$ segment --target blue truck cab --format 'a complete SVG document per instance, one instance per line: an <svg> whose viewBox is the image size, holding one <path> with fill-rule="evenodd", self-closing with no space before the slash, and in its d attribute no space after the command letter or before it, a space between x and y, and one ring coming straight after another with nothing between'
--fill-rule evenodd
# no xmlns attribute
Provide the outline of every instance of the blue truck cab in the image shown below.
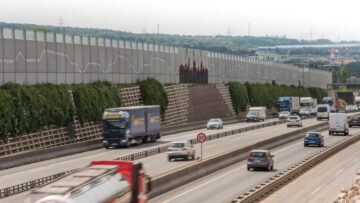
<svg viewBox="0 0 360 203"><path fill-rule="evenodd" d="M322 104L328 104L330 107L333 106L333 98L331 97L323 97L322 102Z"/></svg>
<svg viewBox="0 0 360 203"><path fill-rule="evenodd" d="M292 103L291 102L291 98L289 97L279 97L278 100L277 105L278 111L279 113L283 111L286 111L291 112L292 109L291 108Z"/></svg>
<svg viewBox="0 0 360 203"><path fill-rule="evenodd" d="M123 146L128 147L133 144L139 145L145 142L154 142L160 138L160 106L156 105L152 106L135 106L129 107L111 108L105 109L102 120L103 122L103 146L106 148Z"/></svg>

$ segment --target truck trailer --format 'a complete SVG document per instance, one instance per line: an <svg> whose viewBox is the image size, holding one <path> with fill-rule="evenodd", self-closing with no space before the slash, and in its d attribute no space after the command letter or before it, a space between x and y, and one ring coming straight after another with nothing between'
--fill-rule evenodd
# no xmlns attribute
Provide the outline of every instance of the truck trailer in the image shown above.
<svg viewBox="0 0 360 203"><path fill-rule="evenodd" d="M104 111L103 118L103 146L106 148L123 146L128 147L133 144L140 145L145 142L154 142L160 138L160 106L156 105L151 106L135 106L129 107L109 108Z"/></svg>

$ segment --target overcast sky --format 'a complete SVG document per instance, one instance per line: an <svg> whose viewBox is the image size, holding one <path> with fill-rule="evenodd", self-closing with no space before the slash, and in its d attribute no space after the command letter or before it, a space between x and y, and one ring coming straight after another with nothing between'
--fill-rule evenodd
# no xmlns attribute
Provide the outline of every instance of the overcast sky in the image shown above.
<svg viewBox="0 0 360 203"><path fill-rule="evenodd" d="M312 32L312 39L326 38L334 41L345 40L360 40L360 0L354 0L272 0L179 0L175 1L171 0L42 0L0 0L0 21L12 23L26 23L46 25L59 25L59 20L61 15L65 26L97 28L102 28L139 33L145 32L150 33L156 33L158 23L160 33L173 34L202 35L214 35L221 34L226 35L230 32L232 36L239 35L247 35L249 31L248 27L250 23L250 35L257 36L281 36L285 35L289 38L304 39L309 39Z"/></svg>

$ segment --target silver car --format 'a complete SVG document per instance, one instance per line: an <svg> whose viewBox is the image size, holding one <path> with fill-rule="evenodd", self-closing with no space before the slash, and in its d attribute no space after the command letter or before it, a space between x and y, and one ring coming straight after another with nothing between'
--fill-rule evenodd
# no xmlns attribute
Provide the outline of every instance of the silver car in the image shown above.
<svg viewBox="0 0 360 203"><path fill-rule="evenodd" d="M249 153L248 157L247 166L247 170L253 169L256 168L264 168L268 170L273 170L274 164L274 160L272 159L274 156L275 155L271 155L270 151L266 150L253 150Z"/></svg>
<svg viewBox="0 0 360 203"><path fill-rule="evenodd" d="M310 110L307 108L301 108L299 112L299 115L302 116L306 117L310 115Z"/></svg>
<svg viewBox="0 0 360 203"><path fill-rule="evenodd" d="M298 127L302 127L302 122L300 117L298 116L290 116L287 120L287 127L298 126Z"/></svg>
<svg viewBox="0 0 360 203"><path fill-rule="evenodd" d="M279 120L284 120L286 119L290 116L290 112L287 111L283 111L279 113Z"/></svg>
<svg viewBox="0 0 360 203"><path fill-rule="evenodd" d="M210 119L207 124L207 129L222 129L223 127L223 123L221 119L217 118L215 119Z"/></svg>
<svg viewBox="0 0 360 203"><path fill-rule="evenodd" d="M170 161L173 159L181 158L186 160L190 160L190 159L194 160L195 158L195 150L193 146L190 142L191 141L178 141L176 142L172 142L169 147L168 150L168 160Z"/></svg>

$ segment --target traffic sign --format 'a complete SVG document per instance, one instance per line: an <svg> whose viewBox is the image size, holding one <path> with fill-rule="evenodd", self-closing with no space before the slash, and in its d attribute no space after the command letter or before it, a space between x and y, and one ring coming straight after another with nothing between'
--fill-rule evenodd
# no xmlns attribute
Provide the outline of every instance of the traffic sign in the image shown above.
<svg viewBox="0 0 360 203"><path fill-rule="evenodd" d="M207 138L205 134L203 133L199 133L197 136L197 141L201 143L206 141Z"/></svg>

